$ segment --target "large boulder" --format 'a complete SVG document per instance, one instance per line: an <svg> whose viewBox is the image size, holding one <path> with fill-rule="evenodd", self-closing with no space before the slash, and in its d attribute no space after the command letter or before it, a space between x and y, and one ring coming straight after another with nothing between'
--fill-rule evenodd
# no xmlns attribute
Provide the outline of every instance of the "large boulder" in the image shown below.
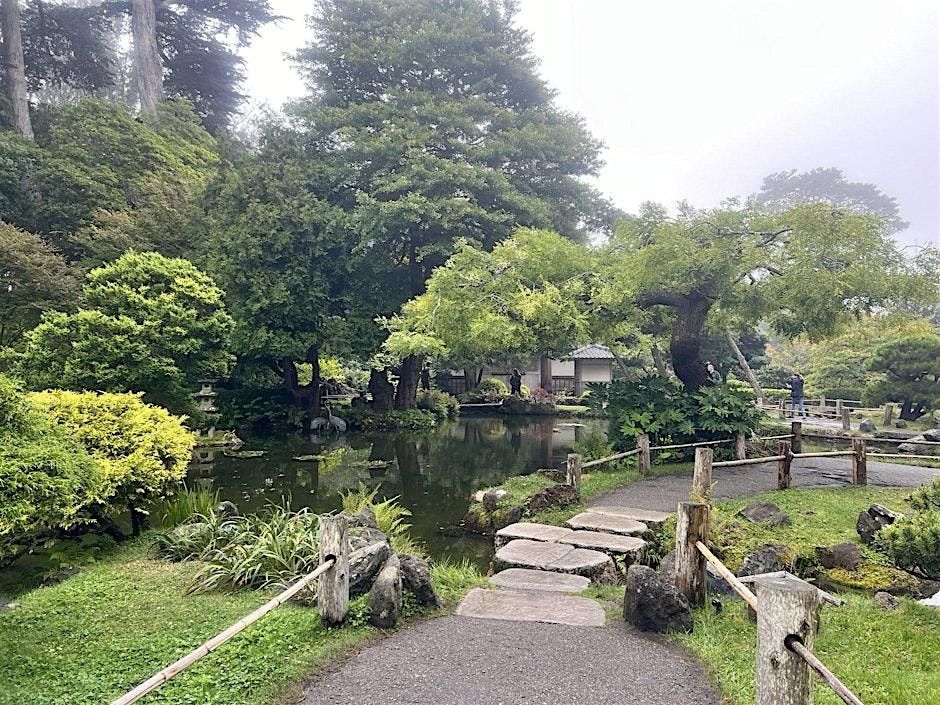
<svg viewBox="0 0 940 705"><path fill-rule="evenodd" d="M530 513L535 513L556 508L569 506L578 502L578 494L572 486L564 484L556 484L545 488L535 493L529 500L528 509Z"/></svg>
<svg viewBox="0 0 940 705"><path fill-rule="evenodd" d="M378 529L376 518L373 510L369 507L366 507L357 513L353 513L345 510L339 514L346 518L349 527L357 527L374 529Z"/></svg>
<svg viewBox="0 0 940 705"><path fill-rule="evenodd" d="M907 442L903 443L898 446L898 452L903 453L940 456L940 445L932 445L928 437L928 434L935 438L937 434L932 434L930 430L924 433L910 438Z"/></svg>
<svg viewBox="0 0 940 705"><path fill-rule="evenodd" d="M735 599L739 599L739 595L731 586L717 571L710 563L706 563L706 588L708 593L726 596ZM675 577L675 550L672 550L660 559L660 562L657 570L664 579L674 581Z"/></svg>
<svg viewBox="0 0 940 705"><path fill-rule="evenodd" d="M921 434L926 441L933 442L940 442L940 429L927 429Z"/></svg>
<svg viewBox="0 0 940 705"><path fill-rule="evenodd" d="M887 592L880 591L875 593L873 600L875 604L887 611L895 611L901 608L901 602L893 595Z"/></svg>
<svg viewBox="0 0 940 705"><path fill-rule="evenodd" d="M350 553L349 584L349 590L351 597L366 593L372 585L375 578L384 565L392 556L391 547L387 541L380 541L363 546Z"/></svg>
<svg viewBox="0 0 940 705"><path fill-rule="evenodd" d="M402 554L399 557L403 587L415 595L418 601L422 606L436 609L443 606L435 591L431 578L430 567L426 561L418 557Z"/></svg>
<svg viewBox="0 0 940 705"><path fill-rule="evenodd" d="M373 625L380 628L389 628L394 626L400 614L402 605L402 576L398 557L393 555L386 562L376 577L367 597L369 608L369 622Z"/></svg>
<svg viewBox="0 0 940 705"><path fill-rule="evenodd" d="M226 500L218 503L213 509L214 515L226 518L236 517L239 516L239 511L237 506L235 503Z"/></svg>
<svg viewBox="0 0 940 705"><path fill-rule="evenodd" d="M861 562L862 556L860 549L856 544L849 542L845 542L826 547L816 547L815 552L817 559L823 567L828 569L839 568L850 571L856 570Z"/></svg>
<svg viewBox="0 0 940 705"><path fill-rule="evenodd" d="M788 557L789 549L782 545L774 544L763 546L745 557L737 573L738 577L756 575L790 569L790 563Z"/></svg>
<svg viewBox="0 0 940 705"><path fill-rule="evenodd" d="M791 523L789 515L782 511L779 506L772 502L766 501L756 501L748 504L737 513L754 523L777 526Z"/></svg>
<svg viewBox="0 0 940 705"><path fill-rule="evenodd" d="M860 512L856 525L857 532L865 544L873 544L877 533L883 528L893 523L903 515L893 511L879 504L872 504L867 511Z"/></svg>
<svg viewBox="0 0 940 705"><path fill-rule="evenodd" d="M493 490L485 492L482 498L482 502L484 507L487 511L492 512L496 510L498 504L501 500L509 495L508 491L501 489Z"/></svg>
<svg viewBox="0 0 940 705"><path fill-rule="evenodd" d="M642 630L661 633L680 632L691 632L693 621L689 604L676 588L674 582L665 578L649 567L636 564L629 567L627 572L623 612L624 620Z"/></svg>
<svg viewBox="0 0 940 705"><path fill-rule="evenodd" d="M858 430L864 433L873 433L877 431L877 428L874 422L870 419L867 418L862 420L859 424Z"/></svg>

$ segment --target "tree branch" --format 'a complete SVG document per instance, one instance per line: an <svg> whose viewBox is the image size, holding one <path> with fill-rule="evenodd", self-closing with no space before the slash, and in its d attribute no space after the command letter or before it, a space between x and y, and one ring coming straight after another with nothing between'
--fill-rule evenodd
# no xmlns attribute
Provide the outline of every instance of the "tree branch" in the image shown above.
<svg viewBox="0 0 940 705"><path fill-rule="evenodd" d="M665 305L677 308L684 303L685 297L677 293L664 290L654 290L641 295L637 299L637 305L641 308L648 308L655 305Z"/></svg>

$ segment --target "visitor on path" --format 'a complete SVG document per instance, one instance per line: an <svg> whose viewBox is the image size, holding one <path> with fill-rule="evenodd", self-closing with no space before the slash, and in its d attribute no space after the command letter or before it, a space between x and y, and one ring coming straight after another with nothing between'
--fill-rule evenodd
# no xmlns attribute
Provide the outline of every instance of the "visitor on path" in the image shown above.
<svg viewBox="0 0 940 705"><path fill-rule="evenodd" d="M717 384L722 382L721 374L720 373L711 362L708 362L706 366L707 372L709 377L712 382Z"/></svg>
<svg viewBox="0 0 940 705"><path fill-rule="evenodd" d="M522 375L518 369L519 368L514 368L509 378L510 386L510 391L512 395L516 395L521 397L521 391Z"/></svg>
<svg viewBox="0 0 940 705"><path fill-rule="evenodd" d="M426 362L421 372L420 378L421 388L426 391L430 390L431 386L431 362Z"/></svg>
<svg viewBox="0 0 940 705"><path fill-rule="evenodd" d="M807 416L806 409L804 403L804 381L799 373L794 372L789 380L788 384L791 394L791 413L795 418L798 407L803 417Z"/></svg>

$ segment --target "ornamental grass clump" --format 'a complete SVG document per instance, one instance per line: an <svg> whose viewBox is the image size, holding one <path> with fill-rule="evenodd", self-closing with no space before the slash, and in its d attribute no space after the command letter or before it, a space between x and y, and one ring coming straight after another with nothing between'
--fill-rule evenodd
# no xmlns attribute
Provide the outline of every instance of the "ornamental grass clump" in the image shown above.
<svg viewBox="0 0 940 705"><path fill-rule="evenodd" d="M405 522L412 515L410 510L400 504L397 497L380 501L376 501L378 489L369 490L361 481L357 490L349 492L343 495L343 510L355 514L369 508L374 513L379 530L387 535L393 549L397 553L421 556L425 553L424 548L413 539L410 534L411 524Z"/></svg>

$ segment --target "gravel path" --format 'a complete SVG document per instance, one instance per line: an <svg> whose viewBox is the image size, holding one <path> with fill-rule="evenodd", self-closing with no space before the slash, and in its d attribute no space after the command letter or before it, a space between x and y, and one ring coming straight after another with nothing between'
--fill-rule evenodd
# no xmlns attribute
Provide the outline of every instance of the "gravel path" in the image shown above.
<svg viewBox="0 0 940 705"><path fill-rule="evenodd" d="M674 513L678 502L688 501L691 473L662 476L634 483L594 497L590 500L589 505L626 506ZM713 489L712 498L717 500L737 498L776 489L777 477L776 462L757 465L714 468L712 472ZM831 458L810 458L794 459L791 466L791 487L798 488L840 487L851 484L851 460L847 457ZM889 487L915 487L928 482L940 474L940 469L870 461L866 464L869 485Z"/></svg>
<svg viewBox="0 0 940 705"><path fill-rule="evenodd" d="M601 628L463 618L448 616L411 626L361 651L334 671L306 685L305 705L342 704L498 705L559 705L567 703L594 705L720 705L700 665L679 648L633 630L618 621Z"/></svg>

